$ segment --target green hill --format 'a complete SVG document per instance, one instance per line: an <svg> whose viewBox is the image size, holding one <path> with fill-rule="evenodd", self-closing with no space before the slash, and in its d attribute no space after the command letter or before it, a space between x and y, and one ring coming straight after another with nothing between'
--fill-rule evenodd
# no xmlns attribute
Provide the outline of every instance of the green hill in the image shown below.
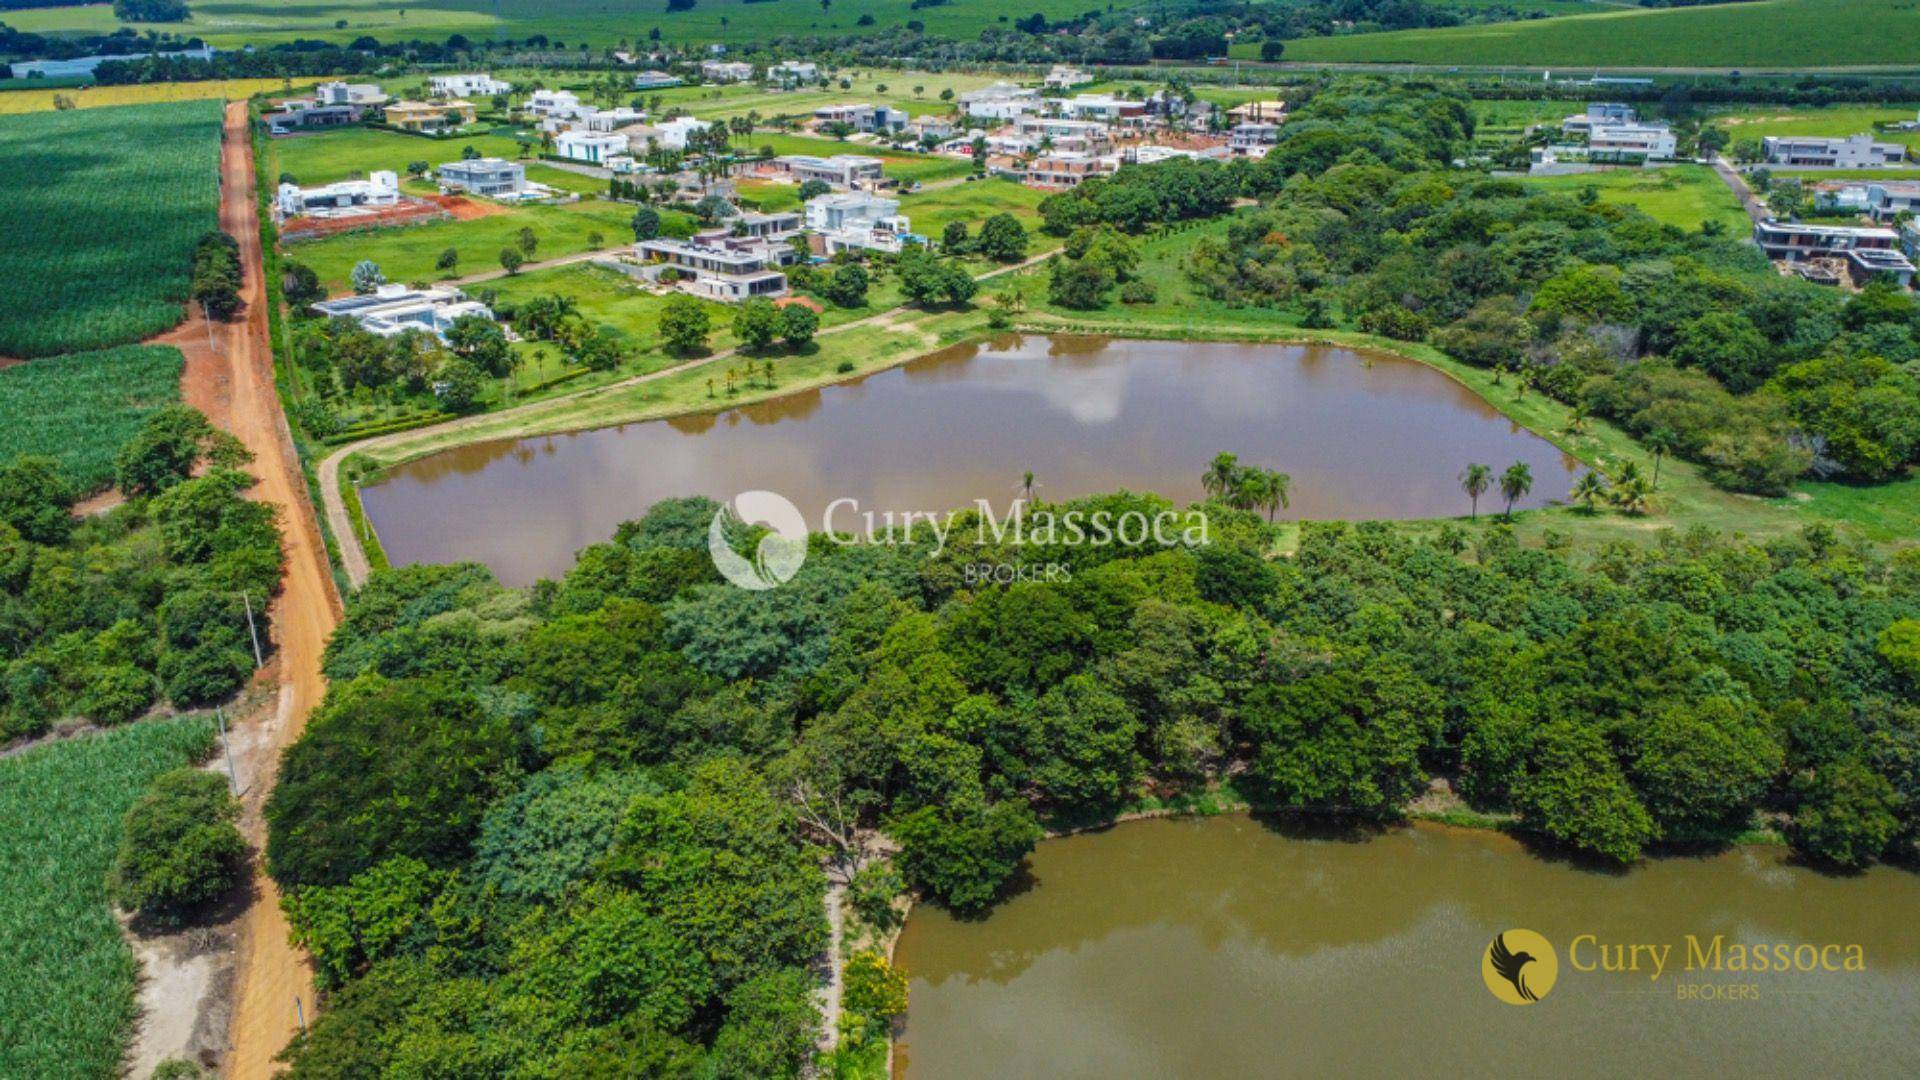
<svg viewBox="0 0 1920 1080"><path fill-rule="evenodd" d="M1490 25L1290 40L1284 57L1290 61L1413 63L1433 65L1517 65L1535 67L1835 67L1877 65L1920 65L1920 5L1910 0L1765 0L1704 7L1610 12Z"/></svg>

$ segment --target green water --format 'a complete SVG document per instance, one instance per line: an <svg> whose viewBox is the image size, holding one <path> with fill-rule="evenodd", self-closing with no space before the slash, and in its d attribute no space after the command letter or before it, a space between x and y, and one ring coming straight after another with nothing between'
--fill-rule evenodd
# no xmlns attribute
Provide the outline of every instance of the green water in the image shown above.
<svg viewBox="0 0 1920 1080"><path fill-rule="evenodd" d="M1920 876L1896 869L1832 878L1790 864L1784 849L1744 848L1700 858L1661 858L1623 873L1600 873L1537 856L1503 835L1425 826L1333 838L1242 816L1134 822L1100 833L1043 843L1031 860L1031 885L983 919L963 922L929 906L915 910L895 956L911 977L911 1007L898 1044L896 1072L910 1080L962 1077L1107 1077L1565 1075L1920 1076ZM1683 971L1689 933L1702 943L1860 943L1865 971L1801 973ZM1482 984L1480 954L1495 933L1516 926L1540 931L1558 950L1559 982L1538 1005L1501 1004ZM1567 945L1582 933L1608 944L1672 944L1665 974L1572 970ZM1682 986L1732 988L1737 1000L1682 1000ZM1579 960L1595 963L1595 946L1583 943Z"/></svg>

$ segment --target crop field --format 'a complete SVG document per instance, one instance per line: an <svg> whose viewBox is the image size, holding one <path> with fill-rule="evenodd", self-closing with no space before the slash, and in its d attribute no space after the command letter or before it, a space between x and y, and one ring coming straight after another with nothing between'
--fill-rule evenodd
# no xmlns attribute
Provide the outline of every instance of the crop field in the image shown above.
<svg viewBox="0 0 1920 1080"><path fill-rule="evenodd" d="M1756 2L1650 10L1626 10L1497 24L1301 39L1286 42L1286 61L1399 62L1434 65L1514 65L1532 67L1664 67L1739 68L1756 66L1837 67L1872 65L1913 66L1920 55L1920 8L1906 0L1760 0Z"/></svg>
<svg viewBox="0 0 1920 1080"><path fill-rule="evenodd" d="M604 201L585 201L558 206L527 206L468 221L448 221L340 235L285 246L286 257L315 269L330 293L346 292L352 267L363 258L377 263L390 282L429 281L444 276L435 263L448 247L459 252L458 276L499 269L498 257L502 249L513 245L521 228L531 227L539 243L530 261L539 261L592 250L591 235L599 232L603 248L631 243L633 207Z"/></svg>
<svg viewBox="0 0 1920 1080"><path fill-rule="evenodd" d="M0 369L0 463L26 453L55 456L71 481L87 492L103 488L112 481L114 455L151 411L180 400L181 351L170 346L129 345L101 351L47 358Z"/></svg>
<svg viewBox="0 0 1920 1080"><path fill-rule="evenodd" d="M1743 235L1750 226L1749 218L1732 192L1707 166L1683 165L1651 170L1638 169L1560 176L1527 177L1526 182L1530 187L1576 195L1589 186L1595 189L1601 202L1635 206L1657 221L1693 231L1709 220L1721 221L1733 235Z"/></svg>
<svg viewBox="0 0 1920 1080"><path fill-rule="evenodd" d="M11 178L0 211L0 356L43 356L133 342L179 323L188 293L192 246L216 221L221 106L213 100L19 115L0 121L0 174Z"/></svg>
<svg viewBox="0 0 1920 1080"><path fill-rule="evenodd" d="M973 171L970 160L922 153L905 153L855 142L844 142L829 138L756 131L751 135L737 141L741 149L757 151L770 146L775 154L805 154L823 156L850 154L882 158L884 162L883 170L888 177L904 182L924 182L961 176Z"/></svg>
<svg viewBox="0 0 1920 1080"><path fill-rule="evenodd" d="M9 1077L88 1078L118 1075L127 1030L134 1017L137 968L109 906L105 879L120 838L123 814L160 773L200 758L210 747L214 725L203 715L149 721L43 746L0 761L0 934L0 1075Z"/></svg>
<svg viewBox="0 0 1920 1080"><path fill-rule="evenodd" d="M55 96L65 98L81 109L111 106L212 99L243 100L257 93L277 91L287 84L281 79L235 79L218 81L110 86L90 86L75 89L37 88L32 80L0 82L0 115L51 111L55 109ZM298 90L318 80L304 80L294 83ZM17 12L7 12L8 20L12 21Z"/></svg>
<svg viewBox="0 0 1920 1080"><path fill-rule="evenodd" d="M569 44L606 45L639 38L658 27L665 42L756 42L780 35L875 33L920 20L929 34L974 39L988 23L1004 22L1038 12L1052 20L1088 10L1085 0L976 0L914 10L910 0L836 0L827 11L815 0L780 0L750 5L741 0L703 0L691 11L667 13L665 0L633 0L616 6L600 0L442 0L431 7L393 4L388 0L204 0L191 5L191 18L184 24L119 24L108 5L56 7L7 13L7 23L22 31L108 31L122 26L202 37L219 48L310 39L346 42L366 34L385 41L412 38L442 40L455 31L471 38L525 37L538 32ZM858 25L863 15L873 16L873 26Z"/></svg>

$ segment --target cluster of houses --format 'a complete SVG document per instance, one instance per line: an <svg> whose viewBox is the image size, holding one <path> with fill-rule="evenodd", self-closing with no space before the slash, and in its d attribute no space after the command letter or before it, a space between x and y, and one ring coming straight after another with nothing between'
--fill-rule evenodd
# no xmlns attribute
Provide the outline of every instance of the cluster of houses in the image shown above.
<svg viewBox="0 0 1920 1080"><path fill-rule="evenodd" d="M476 122L477 108L466 96L506 93L512 86L485 75L435 76L431 81L431 100L393 100L378 85L335 81L318 84L312 96L284 100L276 111L262 115L270 134L280 135L375 120L402 130L431 134L449 132Z"/></svg>

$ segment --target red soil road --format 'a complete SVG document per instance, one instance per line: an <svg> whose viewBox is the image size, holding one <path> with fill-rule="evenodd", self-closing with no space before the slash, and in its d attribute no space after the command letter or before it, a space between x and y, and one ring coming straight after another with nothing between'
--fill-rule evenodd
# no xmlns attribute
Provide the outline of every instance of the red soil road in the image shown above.
<svg viewBox="0 0 1920 1080"><path fill-rule="evenodd" d="M250 470L257 482L250 495L276 507L286 553L286 571L270 612L279 687L278 709L236 724L234 739L243 775L243 828L257 849L263 846L265 828L261 810L274 779L281 749L295 740L326 689L320 665L325 644L340 618L340 604L327 563L325 549L275 389L247 107L240 102L227 107L221 165L220 227L238 242L244 270L245 319L227 324L191 320L163 338L187 354L182 396L239 439L255 454ZM275 1057L296 1032L296 998L310 1020L314 1012L312 974L303 955L291 945L276 886L256 864L254 901L237 926L238 957L225 1075L246 1080L273 1075Z"/></svg>

